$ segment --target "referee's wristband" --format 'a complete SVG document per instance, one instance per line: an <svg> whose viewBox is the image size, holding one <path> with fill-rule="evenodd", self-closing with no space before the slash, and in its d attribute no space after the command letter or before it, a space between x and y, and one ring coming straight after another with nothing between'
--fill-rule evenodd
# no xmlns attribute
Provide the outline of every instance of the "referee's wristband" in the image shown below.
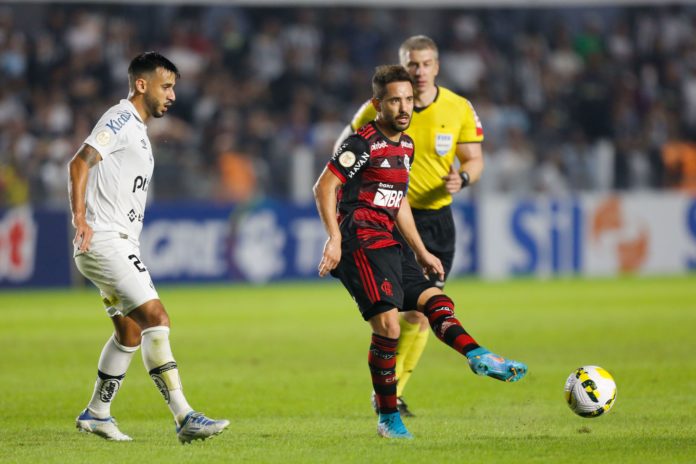
<svg viewBox="0 0 696 464"><path fill-rule="evenodd" d="M470 184L470 179L469 174L465 171L461 171L459 174L460 177L462 181L462 185L461 186L462 189L466 187Z"/></svg>

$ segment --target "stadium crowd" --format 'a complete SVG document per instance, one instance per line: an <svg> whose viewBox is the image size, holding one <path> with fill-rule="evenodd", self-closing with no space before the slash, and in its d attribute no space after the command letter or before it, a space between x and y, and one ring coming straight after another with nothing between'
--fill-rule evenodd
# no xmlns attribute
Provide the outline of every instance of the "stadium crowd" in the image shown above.
<svg viewBox="0 0 696 464"><path fill-rule="evenodd" d="M101 114L115 101L128 95L124 73L131 58L141 51L155 49L169 57L183 73L176 87L177 101L168 117L151 122L148 132L154 144L157 168L151 195L158 200L197 199L242 202L261 196L305 200L311 197L311 183L332 152L333 142L360 104L370 97L368 82L376 64L398 62L394 52L405 36L427 33L440 45L440 83L470 99L485 129L486 172L472 194L495 191L519 194L670 188L696 188L696 8L692 6L446 10L303 8L262 8L219 6L5 4L0 7L0 208L25 203L66 207L67 163Z"/></svg>

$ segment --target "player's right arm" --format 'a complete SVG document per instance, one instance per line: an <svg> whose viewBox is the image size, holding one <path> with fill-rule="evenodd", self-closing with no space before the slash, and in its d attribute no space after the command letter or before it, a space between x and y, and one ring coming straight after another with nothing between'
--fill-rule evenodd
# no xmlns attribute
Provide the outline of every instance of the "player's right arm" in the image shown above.
<svg viewBox="0 0 696 464"><path fill-rule="evenodd" d="M341 257L341 242L342 238L339 226L336 212L337 204L337 192L343 183L339 177L327 167L326 167L315 184L313 190L318 211L322 222L328 234L328 238L325 244L321 261L318 268L320 277L323 277L336 267L340 261Z"/></svg>
<svg viewBox="0 0 696 464"><path fill-rule="evenodd" d="M88 251L93 233L92 228L86 223L86 205L85 201L86 193L86 189L89 169L98 163L102 158L98 151L88 144L83 144L74 156L69 163L69 195L72 214L72 223L76 230L74 241L79 247L80 252Z"/></svg>

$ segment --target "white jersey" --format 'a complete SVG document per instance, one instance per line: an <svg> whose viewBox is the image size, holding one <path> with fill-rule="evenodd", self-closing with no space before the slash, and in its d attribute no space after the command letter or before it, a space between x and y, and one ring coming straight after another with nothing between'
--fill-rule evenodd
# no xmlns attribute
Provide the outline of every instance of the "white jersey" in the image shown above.
<svg viewBox="0 0 696 464"><path fill-rule="evenodd" d="M140 118L135 108L129 100L123 99L104 114L84 143L89 145L98 151L103 160L89 170L86 194L86 220L95 232L103 231L120 232L137 242L142 228L148 187L153 173L154 163L150 142L146 131L147 127Z"/></svg>

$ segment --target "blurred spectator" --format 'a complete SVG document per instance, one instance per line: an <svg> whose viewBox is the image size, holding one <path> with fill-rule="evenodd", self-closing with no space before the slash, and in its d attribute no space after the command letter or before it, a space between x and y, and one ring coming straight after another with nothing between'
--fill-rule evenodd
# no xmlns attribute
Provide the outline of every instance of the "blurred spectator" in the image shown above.
<svg viewBox="0 0 696 464"><path fill-rule="evenodd" d="M357 107L370 97L365 87L376 65L398 60L392 51L403 38L392 36L397 23L405 36L425 32L441 44L441 77L475 104L487 135L483 148L489 160L481 185L471 192L506 191L521 195L542 192L560 194L591 190L661 188L694 188L696 115L696 5L624 7L445 10L366 8L265 8L228 6L130 5L61 5L17 3L0 8L0 207L28 202L65 207L67 162L89 131L89 126L115 98L125 98L128 88L122 77L131 57L142 50L161 49L183 70L170 117L150 124L149 132L157 153L158 174L151 188L153 198L241 201L260 195L311 201L304 178L322 168L330 154L331 141Z"/></svg>

